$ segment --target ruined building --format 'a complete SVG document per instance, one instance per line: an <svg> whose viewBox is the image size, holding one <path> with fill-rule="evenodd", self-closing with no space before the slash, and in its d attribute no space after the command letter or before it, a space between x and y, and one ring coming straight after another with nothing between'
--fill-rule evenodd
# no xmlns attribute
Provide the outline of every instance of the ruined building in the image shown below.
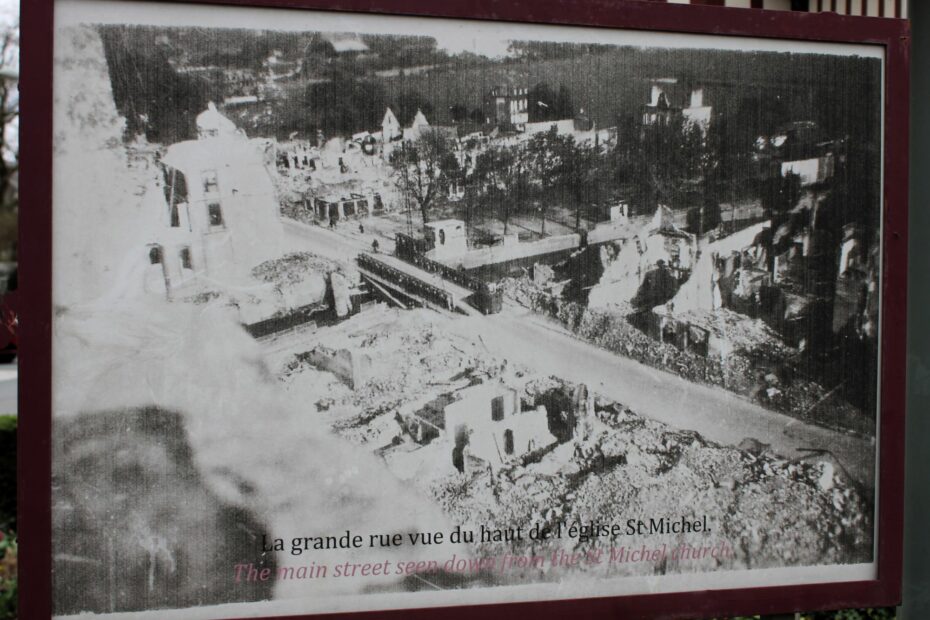
<svg viewBox="0 0 930 620"><path fill-rule="evenodd" d="M154 232L147 251L150 265L146 278L149 291L164 291L168 293L191 282L200 275L229 284L243 281L252 267L275 256L281 246L283 231L279 218L279 209L267 163L269 146L264 140L250 140L211 105L197 117L198 139L170 145L160 161L164 198L161 229Z"/></svg>
<svg viewBox="0 0 930 620"><path fill-rule="evenodd" d="M557 439L550 431L546 408L542 406L522 412L521 400L517 390L500 382L489 382L468 387L441 398L413 414L402 417L402 423L409 434L422 444L437 440L448 449L452 465L461 472L471 467L489 467L496 469L523 456L556 443Z"/></svg>
<svg viewBox="0 0 930 620"><path fill-rule="evenodd" d="M523 86L501 85L491 89L485 99L485 113L490 122L505 130L524 131L529 120L527 88Z"/></svg>
<svg viewBox="0 0 930 620"><path fill-rule="evenodd" d="M763 178L776 177L785 177L791 174L798 175L801 187L809 187L827 182L834 176L837 163L838 152L842 146L841 141L826 139L814 121L799 121L784 125L770 136L760 136L756 141L754 157L759 167L759 173Z"/></svg>
<svg viewBox="0 0 930 620"><path fill-rule="evenodd" d="M687 127L695 127L706 133L712 117L712 107L704 104L704 87L691 88L690 93L675 78L661 78L653 81L651 85L649 99L642 109L642 126L674 126L681 122Z"/></svg>
<svg viewBox="0 0 930 620"><path fill-rule="evenodd" d="M696 238L675 225L673 212L668 207L660 206L650 221L623 243L615 256L610 256L607 248L603 249L605 270L598 284L589 293L589 308L632 305L634 309L649 309L658 304L665 302L675 295L681 282L685 281L691 272L696 254Z"/></svg>

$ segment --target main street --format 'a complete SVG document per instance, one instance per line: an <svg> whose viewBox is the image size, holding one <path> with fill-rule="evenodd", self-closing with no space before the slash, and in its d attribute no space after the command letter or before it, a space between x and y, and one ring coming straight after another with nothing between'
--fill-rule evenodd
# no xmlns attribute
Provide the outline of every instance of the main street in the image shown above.
<svg viewBox="0 0 930 620"><path fill-rule="evenodd" d="M696 431L709 440L728 445L735 445L749 437L771 446L770 450L785 457L795 458L811 454L810 449L831 452L848 473L870 491L874 489L874 441L805 423L786 415L771 411L726 390L689 382L678 376L612 353L577 339L557 323L544 317L508 306L502 314L472 318L463 318L452 322L452 330L473 338L478 334L491 354L570 381L585 383L594 390L629 407L638 414L683 429Z"/></svg>

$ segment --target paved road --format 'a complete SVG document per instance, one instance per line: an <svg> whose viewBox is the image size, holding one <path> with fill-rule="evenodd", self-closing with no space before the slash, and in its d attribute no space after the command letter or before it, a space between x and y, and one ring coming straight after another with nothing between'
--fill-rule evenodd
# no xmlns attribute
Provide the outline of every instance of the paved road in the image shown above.
<svg viewBox="0 0 930 620"><path fill-rule="evenodd" d="M873 441L800 422L793 418L768 410L725 390L691 383L675 375L608 352L572 337L558 324L539 316L511 310L498 315L454 321L452 329L473 337L477 332L492 353L542 372L589 385L592 389L628 406L639 414L678 428L697 431L707 439L733 446L749 436L771 445L774 452L790 458L804 455L803 447L830 450L847 471L870 491L874 488Z"/></svg>
<svg viewBox="0 0 930 620"><path fill-rule="evenodd" d="M288 250L305 250L335 260L352 263L359 252L371 248L365 246L361 243L354 243L344 236L322 227L302 223L287 219L282 219L285 235L285 242L289 245Z"/></svg>
<svg viewBox="0 0 930 620"><path fill-rule="evenodd" d="M18 366L16 361L10 364L0 364L0 415L11 414L16 415L18 411L18 388L17 384L18 376Z"/></svg>
<svg viewBox="0 0 930 620"><path fill-rule="evenodd" d="M357 232L357 223L351 222L341 223L334 231L321 226L307 224L286 218L281 218L285 233L285 241L288 245L288 251L300 250L309 251L336 260L352 264L359 252L370 252L372 248L371 244L373 239L378 238L380 252L390 254L395 250L393 241L381 235L363 234ZM360 222L366 224L364 219Z"/></svg>

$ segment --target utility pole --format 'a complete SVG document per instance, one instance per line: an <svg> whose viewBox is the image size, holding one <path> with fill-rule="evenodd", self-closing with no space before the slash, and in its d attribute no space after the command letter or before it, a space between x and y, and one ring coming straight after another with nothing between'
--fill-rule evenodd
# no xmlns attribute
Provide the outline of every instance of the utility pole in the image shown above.
<svg viewBox="0 0 930 620"><path fill-rule="evenodd" d="M407 162L407 148L406 141L402 141L401 147L402 163L402 173L404 201L407 223L407 234L413 238L413 229L411 209L409 197L409 184L410 186L409 170Z"/></svg>

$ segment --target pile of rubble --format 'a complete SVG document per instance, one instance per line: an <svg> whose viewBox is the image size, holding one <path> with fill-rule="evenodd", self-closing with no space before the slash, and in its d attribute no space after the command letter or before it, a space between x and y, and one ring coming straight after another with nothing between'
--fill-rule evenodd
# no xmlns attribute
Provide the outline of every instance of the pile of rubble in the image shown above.
<svg viewBox="0 0 930 620"><path fill-rule="evenodd" d="M584 340L647 365L674 373L690 381L721 387L750 398L767 407L826 427L868 435L874 435L874 421L840 398L829 398L829 391L819 384L789 370L791 359L797 352L786 346L762 323L723 309L715 315L689 313L683 320L690 318L726 337L734 345L731 353L723 357L710 357L683 350L672 344L659 342L631 323L633 308L616 305L608 309L590 309L577 302L567 300L542 289L528 277L503 279L500 284L505 296L524 307L556 319Z"/></svg>
<svg viewBox="0 0 930 620"><path fill-rule="evenodd" d="M314 402L337 433L357 443L383 445L390 442L400 430L393 416L399 409L412 403L425 402L451 389L467 384L471 377L496 377L507 369L507 364L488 355L481 342L449 336L442 323L448 319L428 310L421 309L404 312L380 306L320 332L307 349L322 347L347 350L371 359L370 379L350 390L334 375L319 370L307 362L302 350L283 360L278 373L288 390L305 402Z"/></svg>
<svg viewBox="0 0 930 620"><path fill-rule="evenodd" d="M345 307L348 289L359 280L359 275L353 268L338 261L309 252L302 251L289 253L277 258L260 263L251 270L251 276L259 285L231 293L238 306L242 322L249 325L272 319L287 317L332 306L339 313L339 302Z"/></svg>
<svg viewBox="0 0 930 620"><path fill-rule="evenodd" d="M868 562L872 553L872 506L838 464L822 454L790 461L772 453L767 446L748 437L739 447L722 446L640 416L621 404L587 392L579 410L579 386L555 377L537 377L488 354L479 338L451 336L444 323L450 319L425 310L405 311L374 309L314 334L306 346L348 350L370 358L373 370L369 379L351 390L343 380L308 363L308 357L290 354L271 364L293 401L310 403L310 414L345 439L384 456L384 468L405 481L418 494L437 502L452 523L471 530L523 528L593 521L625 525L630 518L707 519L711 533L625 535L590 538L480 542L472 549L476 556L546 555L558 549L581 552L633 544L652 546L725 542L734 551L727 557L576 566L569 569L536 566L513 570L498 577L504 581L560 580L567 571L593 571L613 576ZM514 462L496 469L457 471L436 466L437 445L419 445L405 436L397 420L397 411L424 406L439 396L467 385L477 377L502 379L518 388L524 408L546 406L551 431L560 441L534 458ZM574 415L568 436L554 428Z"/></svg>
<svg viewBox="0 0 930 620"><path fill-rule="evenodd" d="M522 306L534 310L539 310L541 305L551 297L532 279L527 277L511 277L502 279L498 282L498 286L503 292L504 296Z"/></svg>
<svg viewBox="0 0 930 620"><path fill-rule="evenodd" d="M522 527L524 532L535 524L553 529L559 524L599 522L626 524L629 519L669 518L695 520L707 517L710 533L624 535L583 539L573 538L477 544L476 554L489 557L506 553L547 556L557 549L585 553L592 550L627 545L652 547L725 541L733 550L732 557L633 563L581 564L571 570L597 571L609 575L658 574L682 572L869 562L872 554L872 507L838 465L826 459L789 461L768 453L765 446L748 439L742 448L717 445L692 432L681 432L641 417L620 404L597 397L589 438L564 444L536 464L468 477L454 474L433 483L431 490L454 521L468 528L504 529ZM526 398L532 398L561 383L564 394L571 394L575 387L553 378L527 388ZM554 571L536 568L511 576L515 579L561 578L565 569Z"/></svg>
<svg viewBox="0 0 930 620"><path fill-rule="evenodd" d="M727 341L734 350L754 351L765 348L768 356L786 358L797 352L784 344L777 334L760 319L754 319L725 308L720 308L713 311L699 310L680 311L676 309L674 316L676 320L703 328L717 337Z"/></svg>
<svg viewBox="0 0 930 620"><path fill-rule="evenodd" d="M323 275L335 272L341 272L345 271L345 266L337 261L309 252L294 252L272 260L261 263L252 269L251 275L258 280L273 284L280 288L295 286L299 284L312 274Z"/></svg>

